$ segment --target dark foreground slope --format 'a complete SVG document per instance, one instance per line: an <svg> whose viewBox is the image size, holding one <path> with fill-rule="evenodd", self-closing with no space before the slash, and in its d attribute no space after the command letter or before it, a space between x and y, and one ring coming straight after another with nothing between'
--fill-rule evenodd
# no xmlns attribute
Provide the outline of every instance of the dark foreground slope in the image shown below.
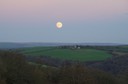
<svg viewBox="0 0 128 84"><path fill-rule="evenodd" d="M121 84L126 84L128 83L127 78L128 78L128 74L126 73L120 75L122 76L113 76L113 75L103 71L97 69L91 68L86 67L79 63L71 64L70 65L64 64L64 65L57 68L49 67L43 67L39 65L39 66L37 65L29 64L23 55L14 52L6 51L0 51L0 84L117 84L121 82Z"/></svg>

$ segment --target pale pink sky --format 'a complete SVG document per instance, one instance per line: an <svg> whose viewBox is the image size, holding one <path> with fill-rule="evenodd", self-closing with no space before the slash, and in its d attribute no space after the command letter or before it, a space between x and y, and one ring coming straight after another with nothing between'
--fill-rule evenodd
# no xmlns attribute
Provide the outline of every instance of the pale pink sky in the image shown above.
<svg viewBox="0 0 128 84"><path fill-rule="evenodd" d="M51 19L57 19L55 18L71 20L86 19L98 19L103 17L110 18L115 16L115 17L119 15L124 14L125 14L127 10L128 13L128 7L127 3L128 1L126 0L1 0L0 3L0 17L4 18L14 18L32 18L36 19L40 18Z"/></svg>
<svg viewBox="0 0 128 84"><path fill-rule="evenodd" d="M128 43L128 0L0 0L0 42L63 42L85 42L116 43ZM63 25L62 29L57 29L55 24L59 21L60 21L64 24Z"/></svg>

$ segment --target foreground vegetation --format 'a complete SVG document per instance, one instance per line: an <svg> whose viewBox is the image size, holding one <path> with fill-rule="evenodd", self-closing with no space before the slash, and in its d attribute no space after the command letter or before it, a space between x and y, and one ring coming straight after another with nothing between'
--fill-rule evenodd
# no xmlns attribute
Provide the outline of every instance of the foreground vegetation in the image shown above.
<svg viewBox="0 0 128 84"><path fill-rule="evenodd" d="M65 62L64 64L59 67L56 68L52 67L45 67L38 65L28 63L24 55L13 52L7 51L0 51L0 84L121 84L128 84L128 75L127 70L125 71L120 72L118 75L113 75L107 72L101 71L103 70L95 69L90 67L85 66L80 63L69 64Z"/></svg>

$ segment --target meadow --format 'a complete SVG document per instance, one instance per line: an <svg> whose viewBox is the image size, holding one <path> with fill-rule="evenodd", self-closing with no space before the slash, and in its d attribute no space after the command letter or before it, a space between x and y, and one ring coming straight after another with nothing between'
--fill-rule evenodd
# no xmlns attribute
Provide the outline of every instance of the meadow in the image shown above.
<svg viewBox="0 0 128 84"><path fill-rule="evenodd" d="M28 56L48 56L50 57L59 59L64 60L79 61L99 61L107 59L112 57L113 56L106 51L94 49L87 48L81 49L74 49L66 48L66 49L54 47L34 47L32 48L25 48L20 50L20 52Z"/></svg>

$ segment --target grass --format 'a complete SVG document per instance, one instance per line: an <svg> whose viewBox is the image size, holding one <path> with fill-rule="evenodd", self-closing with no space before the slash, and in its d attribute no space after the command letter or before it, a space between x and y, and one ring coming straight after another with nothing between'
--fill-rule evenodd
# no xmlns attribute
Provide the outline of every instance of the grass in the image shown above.
<svg viewBox="0 0 128 84"><path fill-rule="evenodd" d="M81 61L97 61L104 60L108 58L112 58L110 57L113 56L104 51L93 49L61 49L54 47L37 47L33 48L23 49L20 51L24 54L32 56L42 56L40 55L44 56L48 56L59 59L66 60Z"/></svg>

